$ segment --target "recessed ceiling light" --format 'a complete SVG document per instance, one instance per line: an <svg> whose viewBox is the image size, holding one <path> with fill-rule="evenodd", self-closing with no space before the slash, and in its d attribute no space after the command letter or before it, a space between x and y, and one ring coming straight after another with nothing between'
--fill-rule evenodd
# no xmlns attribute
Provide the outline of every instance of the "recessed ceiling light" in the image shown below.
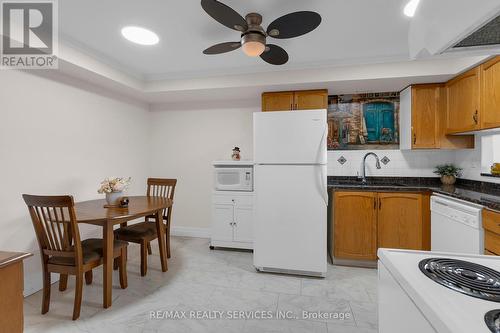
<svg viewBox="0 0 500 333"><path fill-rule="evenodd" d="M134 43L142 45L154 45L158 43L159 39L158 35L150 30L141 27L133 26L127 26L122 28L121 32L124 38Z"/></svg>
<svg viewBox="0 0 500 333"><path fill-rule="evenodd" d="M420 0L410 0L406 5L404 8L404 14L409 17L413 17L414 16Z"/></svg>

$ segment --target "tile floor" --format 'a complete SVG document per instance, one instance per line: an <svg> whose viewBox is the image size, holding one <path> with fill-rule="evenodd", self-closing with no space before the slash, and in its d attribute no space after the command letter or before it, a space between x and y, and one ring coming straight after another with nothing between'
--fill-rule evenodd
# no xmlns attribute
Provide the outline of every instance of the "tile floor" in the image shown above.
<svg viewBox="0 0 500 333"><path fill-rule="evenodd" d="M377 332L376 280L377 276L376 270L335 266L329 265L326 279L303 278L262 273L257 273L252 266L252 254L248 252L208 249L208 239L173 237L172 242L172 257L169 261L169 271L161 273L156 243L153 243L153 255L149 257L149 269L146 277L141 278L139 274L139 247L131 243L129 250L128 277L129 289L121 290L118 286L117 271L114 277L113 306L106 310L101 307L102 297L102 270L94 271L94 284L85 286L80 320L71 321L74 292L74 280L70 279L67 291L59 292L56 285L52 286L50 311L45 316L40 315L41 292L25 298L25 332L176 332L306 332L373 333ZM201 319L151 319L151 312L157 311L163 316L169 311L185 311L188 318L191 311L213 311L224 311L225 316L236 314L232 311L255 311L247 313L274 314L279 312L299 319ZM319 311L331 314L329 318L302 318L302 311L314 312Z"/></svg>

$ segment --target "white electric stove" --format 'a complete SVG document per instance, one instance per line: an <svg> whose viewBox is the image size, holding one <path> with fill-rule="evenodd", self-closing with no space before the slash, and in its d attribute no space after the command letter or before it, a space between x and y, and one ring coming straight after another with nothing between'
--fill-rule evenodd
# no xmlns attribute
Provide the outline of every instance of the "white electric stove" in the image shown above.
<svg viewBox="0 0 500 333"><path fill-rule="evenodd" d="M500 333L500 258L491 256L474 255L388 249L378 249L379 327L379 333L461 333Z"/></svg>

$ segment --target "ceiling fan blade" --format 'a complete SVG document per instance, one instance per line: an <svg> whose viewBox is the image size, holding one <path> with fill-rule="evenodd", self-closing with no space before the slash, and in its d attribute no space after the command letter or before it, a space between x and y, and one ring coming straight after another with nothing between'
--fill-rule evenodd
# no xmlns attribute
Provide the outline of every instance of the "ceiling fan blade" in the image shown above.
<svg viewBox="0 0 500 333"><path fill-rule="evenodd" d="M203 51L204 54L209 55L219 54L229 52L237 49L242 46L240 42L224 42L226 43L222 43L214 45L210 47Z"/></svg>
<svg viewBox="0 0 500 333"><path fill-rule="evenodd" d="M243 32L247 30L248 26L246 20L239 14L234 10L228 6L216 0L201 0L201 5L204 10L213 18L220 23L229 28L232 29Z"/></svg>
<svg viewBox="0 0 500 333"><path fill-rule="evenodd" d="M285 15L275 20L268 27L267 32L270 37L281 39L291 38L300 36L310 32L317 28L321 22L321 17L318 13L310 11L300 11Z"/></svg>
<svg viewBox="0 0 500 333"><path fill-rule="evenodd" d="M262 53L260 57L265 61L270 64L277 65L281 65L286 64L289 58L288 53L282 48L276 45L272 44L267 44L266 46L266 50Z"/></svg>

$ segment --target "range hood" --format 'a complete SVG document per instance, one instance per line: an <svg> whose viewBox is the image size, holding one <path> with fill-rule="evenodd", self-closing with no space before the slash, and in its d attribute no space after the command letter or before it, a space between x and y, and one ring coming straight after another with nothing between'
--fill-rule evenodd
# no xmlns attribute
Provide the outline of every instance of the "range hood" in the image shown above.
<svg viewBox="0 0 500 333"><path fill-rule="evenodd" d="M478 49L481 48L490 48L500 46L500 15L499 15L481 27L453 46L451 49L456 50L462 50L468 48Z"/></svg>

